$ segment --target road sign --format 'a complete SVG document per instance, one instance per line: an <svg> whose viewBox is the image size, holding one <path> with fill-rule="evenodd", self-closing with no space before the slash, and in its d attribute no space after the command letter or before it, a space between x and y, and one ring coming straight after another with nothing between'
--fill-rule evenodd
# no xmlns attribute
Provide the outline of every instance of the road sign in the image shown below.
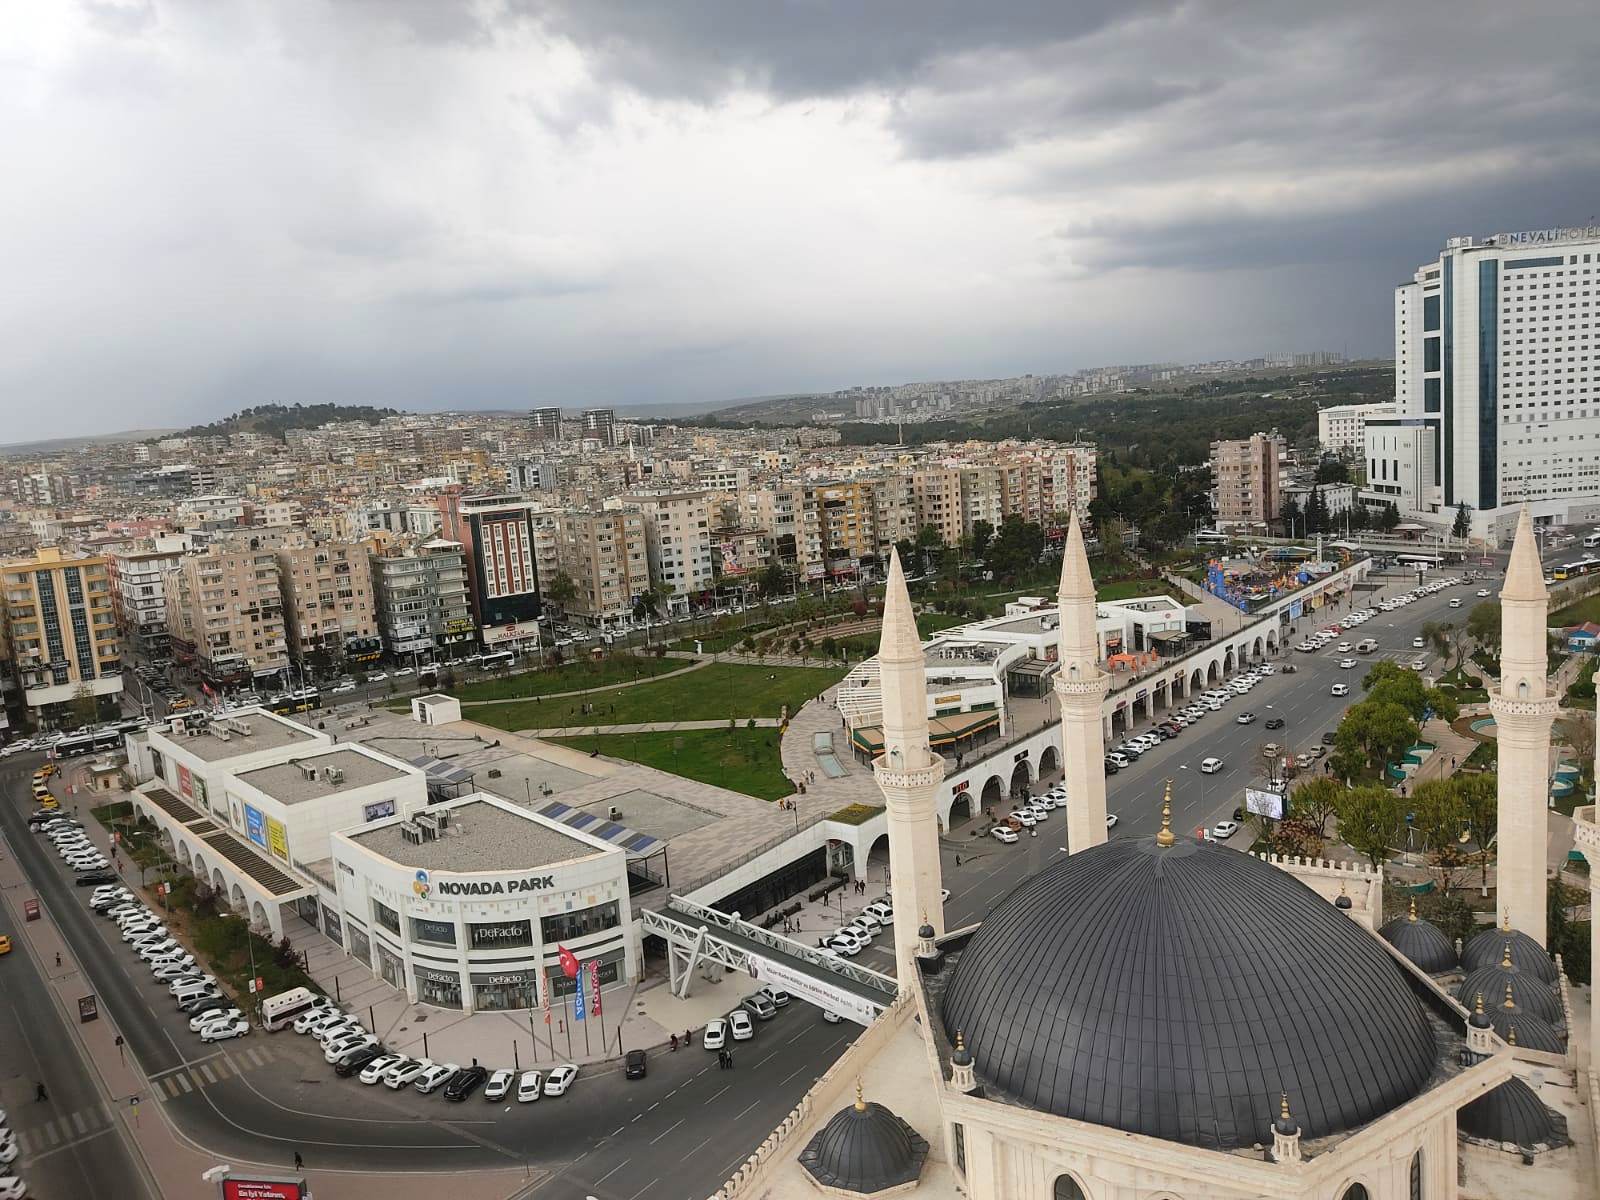
<svg viewBox="0 0 1600 1200"><path fill-rule="evenodd" d="M98 1018L97 998L95 994L90 994L79 998L78 1005L80 1023L87 1023Z"/></svg>
<svg viewBox="0 0 1600 1200"><path fill-rule="evenodd" d="M30 922L40 919L40 903L38 899L25 899L23 903L24 905L25 921Z"/></svg>

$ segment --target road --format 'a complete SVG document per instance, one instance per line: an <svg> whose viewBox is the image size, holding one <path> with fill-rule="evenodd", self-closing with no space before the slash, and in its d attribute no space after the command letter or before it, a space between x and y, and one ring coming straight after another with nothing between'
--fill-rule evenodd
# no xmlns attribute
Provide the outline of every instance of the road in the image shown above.
<svg viewBox="0 0 1600 1200"><path fill-rule="evenodd" d="M525 1164L535 1185L528 1196L624 1200L637 1195L703 1197L714 1191L838 1056L858 1028L825 1023L815 1009L796 1001L758 1029L755 1040L738 1046L734 1071L718 1071L715 1056L698 1049L653 1054L645 1081L625 1081L619 1068L585 1068L569 1096L526 1104L486 1104L479 1096L458 1105L408 1090L399 1093L336 1078L313 1041L286 1030L207 1047L198 1042L168 996L117 937L114 925L93 914L41 837L25 830L35 756L7 759L0 781L8 801L0 805L0 828L88 977L85 990L99 994L103 1019L115 1022L155 1099L185 1135L226 1161L289 1164L298 1151L309 1169L451 1171ZM15 1056L33 1044L39 1062L0 1060L28 1084L41 1075L64 1113L94 1108L93 1090L76 1086L64 1034L26 1040L8 1035L9 1010L0 1010L0 1044ZM56 1167L100 1174L108 1139L61 1147ZM44 1195L122 1195L116 1188L89 1187ZM22 1005L8 988L7 999L25 1011L55 1011L46 999ZM30 969L21 945L4 967ZM30 1104L14 1104L8 1091L6 1107L31 1120Z"/></svg>
<svg viewBox="0 0 1600 1200"><path fill-rule="evenodd" d="M0 930L12 933L13 951L0 959L0 977L4 982L0 1012L0 1108L7 1110L9 1127L17 1133L22 1155L13 1166L35 1197L115 1196L138 1200L160 1200L147 1186L114 1113L76 1039L51 996L46 973L52 968L36 959L28 940L22 936L22 897L15 888L5 893L0 911ZM35 1089L40 1081L46 1084L47 1100L37 1101Z"/></svg>

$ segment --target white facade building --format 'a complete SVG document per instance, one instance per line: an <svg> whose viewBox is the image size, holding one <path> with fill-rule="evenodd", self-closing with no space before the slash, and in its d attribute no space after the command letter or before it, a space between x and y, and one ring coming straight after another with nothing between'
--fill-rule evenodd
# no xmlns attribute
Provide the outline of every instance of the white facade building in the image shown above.
<svg viewBox="0 0 1600 1200"><path fill-rule="evenodd" d="M649 570L652 582L671 588L666 598L672 608L686 606L690 597L714 586L709 505L706 493L701 491L637 493L626 497L626 502L638 506L644 516Z"/></svg>
<svg viewBox="0 0 1600 1200"><path fill-rule="evenodd" d="M1395 312L1396 416L1366 422L1369 487L1396 498L1383 484L1399 483L1404 496L1414 480L1423 488L1407 515L1433 515L1438 523L1448 523L1461 503L1473 509L1473 535L1500 538L1511 532L1521 501L1529 502L1536 522L1583 523L1600 518L1600 309L1595 286L1600 275L1600 226L1449 239L1440 258L1419 268L1412 281L1397 288ZM1396 481L1371 472L1397 450L1410 451ZM1408 445L1378 444L1395 428L1419 430ZM1433 471L1419 469L1422 439L1434 442Z"/></svg>
<svg viewBox="0 0 1600 1200"><path fill-rule="evenodd" d="M1322 449L1330 453L1361 455L1365 442L1365 427L1369 419L1395 416L1397 410L1394 402L1385 403L1337 405L1320 409L1318 413L1318 440ZM1401 369L1397 357L1397 372Z"/></svg>

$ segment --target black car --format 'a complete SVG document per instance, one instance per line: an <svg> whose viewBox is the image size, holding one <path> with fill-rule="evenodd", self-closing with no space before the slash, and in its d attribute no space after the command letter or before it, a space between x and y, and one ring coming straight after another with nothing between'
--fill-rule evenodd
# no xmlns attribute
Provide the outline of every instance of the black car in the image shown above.
<svg viewBox="0 0 1600 1200"><path fill-rule="evenodd" d="M1113 761L1108 756L1104 761L1104 773L1108 775L1116 774L1121 768Z"/></svg>
<svg viewBox="0 0 1600 1200"><path fill-rule="evenodd" d="M192 1017L205 1012L221 1010L232 1007L232 1003L218 995L200 997L183 1003L179 1005L179 1010Z"/></svg>
<svg viewBox="0 0 1600 1200"><path fill-rule="evenodd" d="M1283 718L1274 717L1268 719L1265 723L1265 728L1269 730L1274 730L1283 728L1285 724Z"/></svg>
<svg viewBox="0 0 1600 1200"><path fill-rule="evenodd" d="M120 878L114 871L99 870L79 874L75 880L76 886L81 887L112 883L118 882Z"/></svg>
<svg viewBox="0 0 1600 1200"><path fill-rule="evenodd" d="M340 1057L335 1064L336 1075L342 1078L347 1077L360 1071L370 1062L388 1052L379 1045L366 1045L351 1051Z"/></svg>
<svg viewBox="0 0 1600 1200"><path fill-rule="evenodd" d="M1335 731L1326 731L1321 736L1322 744L1330 746L1334 745L1337 739L1337 735Z"/></svg>
<svg viewBox="0 0 1600 1200"><path fill-rule="evenodd" d="M480 1065L476 1065L458 1070L445 1086L443 1093L445 1100L463 1101L482 1085L488 1076L488 1069Z"/></svg>
<svg viewBox="0 0 1600 1200"><path fill-rule="evenodd" d="M641 1079L646 1077L647 1071L647 1061L646 1052L642 1049L634 1049L627 1052L625 1059L625 1079Z"/></svg>

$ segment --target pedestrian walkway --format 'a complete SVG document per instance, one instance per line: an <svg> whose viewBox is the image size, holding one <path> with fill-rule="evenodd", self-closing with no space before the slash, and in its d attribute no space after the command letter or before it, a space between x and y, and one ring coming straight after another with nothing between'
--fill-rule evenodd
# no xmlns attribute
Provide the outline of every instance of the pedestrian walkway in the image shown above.
<svg viewBox="0 0 1600 1200"><path fill-rule="evenodd" d="M95 1138L114 1132L116 1118L109 1106L102 1103L59 1115L25 1128L13 1128L24 1165L57 1152L75 1148Z"/></svg>
<svg viewBox="0 0 1600 1200"><path fill-rule="evenodd" d="M671 656L688 658L691 664L677 669L639 678L635 680L623 680L587 688L551 693L540 693L521 696L479 700L460 700L464 710L478 707L508 704L520 704L536 701L555 701L567 698L604 692L613 693L620 689L644 685L679 676L701 669L710 664L710 658L700 658L691 654Z"/></svg>
<svg viewBox="0 0 1600 1200"><path fill-rule="evenodd" d="M236 1041L231 1047L218 1050L211 1056L193 1061L164 1073L150 1077L151 1086L173 1099L243 1075L248 1071L268 1066L278 1060L265 1045L247 1045Z"/></svg>
<svg viewBox="0 0 1600 1200"><path fill-rule="evenodd" d="M575 726L519 730L520 736L540 738L574 737L593 734L622 734L656 732L675 732L701 730L725 730L729 728L729 720L693 720L680 722L657 722L626 724L608 724L601 722ZM738 727L745 728L753 724L755 728L778 728L781 722L776 718L746 718L738 720Z"/></svg>
<svg viewBox="0 0 1600 1200"><path fill-rule="evenodd" d="M1419 735L1419 741L1435 746L1435 751L1407 778L1408 790L1423 782L1433 779L1446 779L1456 773L1479 743L1475 740L1453 730L1446 722L1436 718L1424 724Z"/></svg>

